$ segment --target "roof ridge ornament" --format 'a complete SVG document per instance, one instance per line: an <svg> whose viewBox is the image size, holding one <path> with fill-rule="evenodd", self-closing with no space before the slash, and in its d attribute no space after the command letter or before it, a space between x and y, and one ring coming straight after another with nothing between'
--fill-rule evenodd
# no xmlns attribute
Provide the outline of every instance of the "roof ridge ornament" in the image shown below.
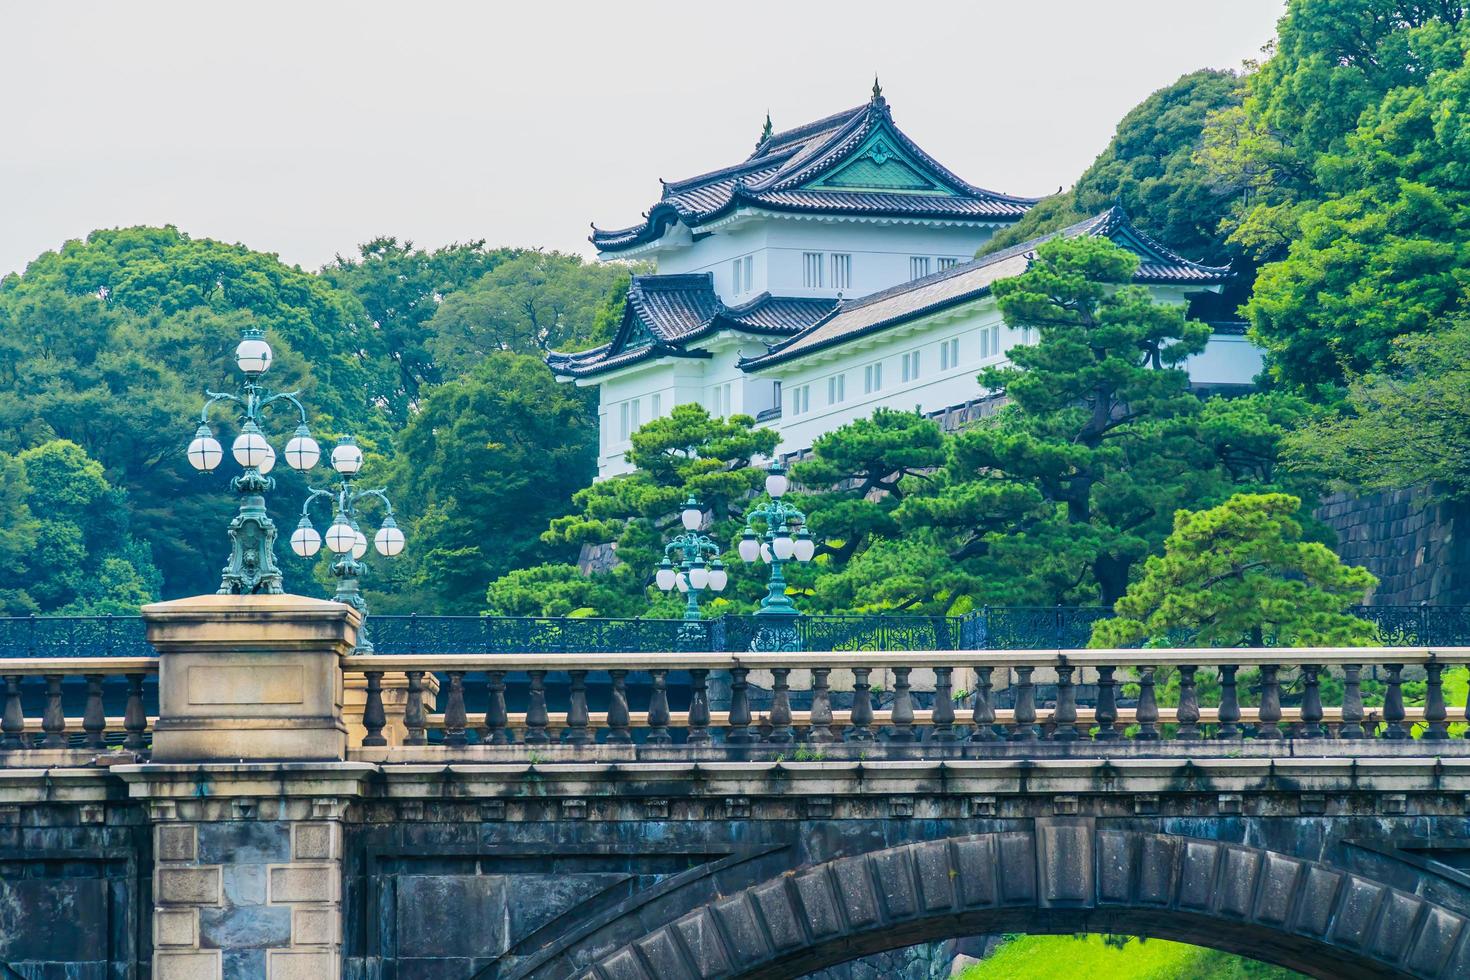
<svg viewBox="0 0 1470 980"><path fill-rule="evenodd" d="M875 105L881 106L886 104L879 80L878 74L875 72L874 80L871 95L871 102Z"/></svg>
<svg viewBox="0 0 1470 980"><path fill-rule="evenodd" d="M766 113L762 131L757 144L757 151L773 136L773 124L769 109Z"/></svg>

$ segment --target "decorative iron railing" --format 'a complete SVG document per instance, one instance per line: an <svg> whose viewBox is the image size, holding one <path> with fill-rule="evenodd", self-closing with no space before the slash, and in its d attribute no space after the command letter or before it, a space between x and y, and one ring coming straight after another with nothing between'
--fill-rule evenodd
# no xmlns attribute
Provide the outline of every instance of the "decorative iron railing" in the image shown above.
<svg viewBox="0 0 1470 980"><path fill-rule="evenodd" d="M753 650L793 650L867 651L1076 649L1086 646L1094 623L1112 614L1105 607L1065 606L1038 607L994 606L961 616L818 615L779 620L746 615L727 615L704 620L463 616L372 616L370 623L375 652L387 655L469 653L566 653L692 651L735 653ZM0 617L0 657L132 657L153 655L140 616L76 617ZM1386 646L1470 646L1470 606L1358 606L1353 613L1379 626L1379 642ZM1167 638L1175 645L1189 645L1195 638L1185 633ZM1264 645L1277 645L1269 635Z"/></svg>

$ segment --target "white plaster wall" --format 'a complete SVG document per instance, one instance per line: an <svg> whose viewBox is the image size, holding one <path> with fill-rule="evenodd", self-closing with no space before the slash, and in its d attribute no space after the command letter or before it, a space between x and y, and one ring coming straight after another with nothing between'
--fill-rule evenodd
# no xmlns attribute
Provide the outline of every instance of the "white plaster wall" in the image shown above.
<svg viewBox="0 0 1470 980"><path fill-rule="evenodd" d="M640 364L579 383L599 386L599 439L598 480L633 470L626 457L632 441L621 437L622 406L637 400L639 425L670 414L675 405L696 403L722 415L755 414L774 406L774 378L753 376L737 368L740 355L753 356L765 349L760 340L747 335L725 332L700 345L712 355L708 358L665 358ZM728 411L716 392L728 385L730 398Z"/></svg>
<svg viewBox="0 0 1470 980"><path fill-rule="evenodd" d="M930 260L930 272L938 271L938 258L947 257L966 263L993 234L992 228L948 226L938 227L883 221L820 219L782 215L759 215L735 221L687 247L660 250L654 254L659 273L711 272L717 293L726 304L736 305L767 291L778 296L808 297L863 296L910 280L910 257L923 256ZM831 253L851 254L851 284L842 290L831 284ZM819 252L823 255L823 287L813 288L805 286L804 253ZM753 258L751 289L734 290L731 262L748 254Z"/></svg>
<svg viewBox="0 0 1470 980"><path fill-rule="evenodd" d="M1194 383L1204 385L1250 385L1263 368L1263 351L1248 340L1245 336L1217 334L1212 337L1204 351L1188 359L1185 365Z"/></svg>
<svg viewBox="0 0 1470 980"><path fill-rule="evenodd" d="M983 367L1005 363L1004 351L1022 340L1022 333L1006 326L992 300L987 300L958 314L945 314L840 346L824 358L818 355L762 372L782 379L783 413L775 424L781 436L780 453L808 450L819 436L857 419L869 417L879 406L904 411L932 412L960 404L985 394L976 377ZM919 351L919 377L906 383L902 379L903 355L915 351ZM882 389L872 393L864 393L866 367L882 363ZM942 369L940 345L958 339L958 361ZM835 404L829 401L829 379L837 375L844 376L845 399ZM800 387L810 385L809 411L792 415L791 407ZM988 335L986 353L982 356L982 332Z"/></svg>

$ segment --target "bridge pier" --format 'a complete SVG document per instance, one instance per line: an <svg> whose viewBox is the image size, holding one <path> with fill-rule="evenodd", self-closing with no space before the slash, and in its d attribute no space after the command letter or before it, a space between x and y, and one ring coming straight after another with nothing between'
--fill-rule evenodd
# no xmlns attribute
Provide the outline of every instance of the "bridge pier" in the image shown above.
<svg viewBox="0 0 1470 980"><path fill-rule="evenodd" d="M116 767L132 798L146 806L153 833L153 980L335 980L341 975L343 816L360 794L358 767L345 761L347 742L341 657L353 649L361 615L346 605L291 596L206 596L150 606L146 613L150 643L159 651L160 707L150 765Z"/></svg>

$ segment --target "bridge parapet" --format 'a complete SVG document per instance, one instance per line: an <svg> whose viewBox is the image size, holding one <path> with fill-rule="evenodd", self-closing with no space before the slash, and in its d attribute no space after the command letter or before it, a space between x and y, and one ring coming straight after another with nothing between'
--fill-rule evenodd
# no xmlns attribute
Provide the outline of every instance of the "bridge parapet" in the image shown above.
<svg viewBox="0 0 1470 980"><path fill-rule="evenodd" d="M1470 647L710 653L699 652L350 655L357 613L336 604L279 597L211 597L149 609L158 657L0 661L0 884L97 906L83 945L108 964L152 962L156 977L416 976L436 979L697 976L748 951L732 930L747 919L767 924L748 960L749 976L794 977L852 949L873 950L968 929L1149 928L1159 915L1174 934L1309 968L1316 955L1333 976L1461 976L1470 958L1470 749L1465 705L1445 701L1445 670L1470 662ZM1017 897L970 885L994 863L969 861L978 848L1034 870L1034 895ZM861 869L883 909L870 927L815 902L873 895L834 892L849 869ZM909 912L877 869L904 870L928 904L930 880L954 882L945 901ZM14 968L21 943L0 927L0 961ZM343 696L356 677L364 697L356 717ZM716 707L715 678L728 678L728 701ZM131 934L107 923L142 922Z"/></svg>

